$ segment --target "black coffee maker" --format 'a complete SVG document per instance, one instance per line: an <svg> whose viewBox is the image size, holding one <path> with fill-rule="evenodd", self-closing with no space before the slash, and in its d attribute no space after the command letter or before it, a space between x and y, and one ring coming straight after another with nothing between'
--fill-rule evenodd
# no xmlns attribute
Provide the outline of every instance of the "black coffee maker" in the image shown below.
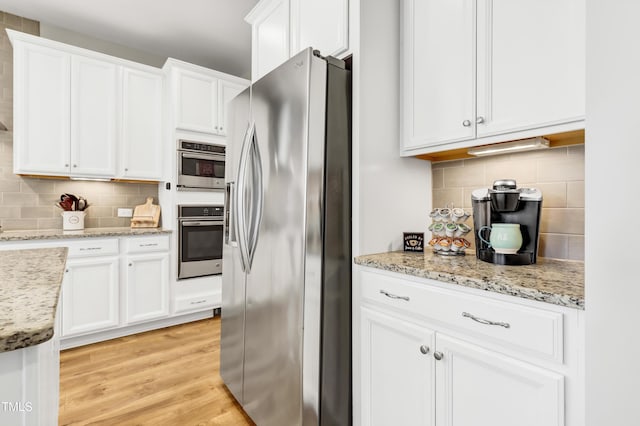
<svg viewBox="0 0 640 426"><path fill-rule="evenodd" d="M517 188L515 179L503 179L494 181L492 188L477 189L472 192L472 200L474 228L476 251L476 257L486 262L504 265L527 265L536 263L539 237L539 230L542 200L542 193L534 188ZM490 226L497 223L508 223L519 224L523 242L516 254L508 254L496 253L485 240L489 240L489 233L483 233L484 240L480 237L479 232L483 226Z"/></svg>

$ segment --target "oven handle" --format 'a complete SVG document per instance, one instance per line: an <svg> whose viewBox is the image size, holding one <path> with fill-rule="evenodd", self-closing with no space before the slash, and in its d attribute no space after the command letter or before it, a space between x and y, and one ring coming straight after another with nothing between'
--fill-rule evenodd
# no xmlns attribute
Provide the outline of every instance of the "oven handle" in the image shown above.
<svg viewBox="0 0 640 426"><path fill-rule="evenodd" d="M186 221L182 221L180 226L187 227L203 227L210 226L223 225L223 221L204 221L198 222Z"/></svg>
<svg viewBox="0 0 640 426"><path fill-rule="evenodd" d="M183 158L194 159L210 160L217 161L225 161L225 157L224 155L212 154L202 154L192 153L181 151L179 151L179 156Z"/></svg>
<svg viewBox="0 0 640 426"><path fill-rule="evenodd" d="M246 187L246 175L249 152L251 145L252 136L254 129L253 123L249 123L244 139L239 160L239 164L237 178L237 193L235 199L236 204L235 207L237 223L236 228L238 245L240 256L242 271L246 273L250 272L250 267L248 263L248 238L247 234L245 197Z"/></svg>

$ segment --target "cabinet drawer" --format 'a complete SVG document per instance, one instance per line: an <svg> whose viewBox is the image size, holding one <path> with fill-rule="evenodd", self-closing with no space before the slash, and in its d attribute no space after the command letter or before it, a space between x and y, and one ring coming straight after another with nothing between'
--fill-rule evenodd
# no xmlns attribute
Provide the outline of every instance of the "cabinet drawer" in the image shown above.
<svg viewBox="0 0 640 426"><path fill-rule="evenodd" d="M186 297L178 298L175 301L175 305L174 309L176 313L198 311L220 307L221 299L221 293L205 293L207 294L194 295Z"/></svg>
<svg viewBox="0 0 640 426"><path fill-rule="evenodd" d="M106 239L98 239L86 238L88 239L70 242L68 245L69 250L68 255L69 258L113 255L118 255L118 238Z"/></svg>
<svg viewBox="0 0 640 426"><path fill-rule="evenodd" d="M169 236L153 236L151 237L132 237L124 239L125 251L127 253L151 252L162 251L169 251Z"/></svg>
<svg viewBox="0 0 640 426"><path fill-rule="evenodd" d="M460 292L408 281L380 274L361 271L361 287L363 301L374 302L405 313L416 315L444 324L452 328L471 334L474 338L486 341L557 362L563 363L563 318L561 313L539 309L513 303L499 301Z"/></svg>

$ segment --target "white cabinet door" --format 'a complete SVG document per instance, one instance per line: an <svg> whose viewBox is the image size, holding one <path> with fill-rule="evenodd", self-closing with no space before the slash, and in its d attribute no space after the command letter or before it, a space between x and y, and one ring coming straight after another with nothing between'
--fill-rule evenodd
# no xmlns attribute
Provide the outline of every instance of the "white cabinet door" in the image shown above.
<svg viewBox="0 0 640 426"><path fill-rule="evenodd" d="M70 55L57 50L39 46L26 44L16 41L14 47L14 173L21 174L33 173L55 175L68 175L70 164L69 138L70 130Z"/></svg>
<svg viewBox="0 0 640 426"><path fill-rule="evenodd" d="M121 155L119 176L126 179L161 180L162 174L162 75L127 68L123 68L122 77L122 112Z"/></svg>
<svg viewBox="0 0 640 426"><path fill-rule="evenodd" d="M119 323L118 274L118 257L97 257L95 258L68 260L67 270L62 289L62 336L67 337L117 327Z"/></svg>
<svg viewBox="0 0 640 426"><path fill-rule="evenodd" d="M582 120L585 113L585 0L478 0L478 115L482 122L477 128L477 137Z"/></svg>
<svg viewBox="0 0 640 426"><path fill-rule="evenodd" d="M169 312L168 291L169 284L168 280L169 274L169 253L155 253L151 254L130 255L126 257L126 279L123 285L126 296L126 323L131 324L167 316Z"/></svg>
<svg viewBox="0 0 640 426"><path fill-rule="evenodd" d="M256 15L246 17L252 26L252 80L255 81L287 60L290 56L290 41L289 34L290 30L289 19L289 0L270 0L264 1L265 7L258 10L254 9Z"/></svg>
<svg viewBox="0 0 640 426"><path fill-rule="evenodd" d="M175 86L176 90L175 97L177 101L175 106L176 128L183 130L188 130L206 133L215 134L219 133L218 112L218 79L202 74L186 70L176 69L175 74Z"/></svg>
<svg viewBox="0 0 640 426"><path fill-rule="evenodd" d="M475 137L475 2L471 0L404 0L403 5L403 75L402 102L403 150L422 146L435 145L470 139Z"/></svg>
<svg viewBox="0 0 640 426"><path fill-rule="evenodd" d="M227 109L228 103L246 88L246 86L224 80L220 80L218 93L219 95L219 104L218 108L219 112L219 134L226 134L227 114Z"/></svg>
<svg viewBox="0 0 640 426"><path fill-rule="evenodd" d="M438 334L436 340L436 350L442 354L442 359L435 362L437 379L436 400L437 426L457 426L480 425L503 426L564 426L564 379L561 375L449 337Z"/></svg>
<svg viewBox="0 0 640 426"><path fill-rule="evenodd" d="M117 96L118 67L114 64L104 61L77 56L72 56L71 79L71 175L107 177L115 177L116 173L117 124L116 119L118 94Z"/></svg>
<svg viewBox="0 0 640 426"><path fill-rule="evenodd" d="M362 422L363 426L376 425L433 425L435 413L434 408L435 399L434 360L432 356L435 341L433 331L405 321L362 307L361 312L361 366Z"/></svg>
<svg viewBox="0 0 640 426"><path fill-rule="evenodd" d="M301 50L311 46L323 55L338 56L348 50L349 46L348 41L349 17L348 13L349 5L349 0L292 0L291 4L292 26L292 54L295 54Z"/></svg>

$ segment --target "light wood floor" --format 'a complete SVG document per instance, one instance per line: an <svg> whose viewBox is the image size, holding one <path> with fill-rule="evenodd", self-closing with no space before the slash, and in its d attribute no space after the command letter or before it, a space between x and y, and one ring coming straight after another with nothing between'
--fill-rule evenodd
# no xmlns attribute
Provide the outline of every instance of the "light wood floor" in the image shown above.
<svg viewBox="0 0 640 426"><path fill-rule="evenodd" d="M220 317L214 318L126 337L68 350L61 352L59 425L165 425L178 426L201 425L253 425L225 387L219 374Z"/></svg>

